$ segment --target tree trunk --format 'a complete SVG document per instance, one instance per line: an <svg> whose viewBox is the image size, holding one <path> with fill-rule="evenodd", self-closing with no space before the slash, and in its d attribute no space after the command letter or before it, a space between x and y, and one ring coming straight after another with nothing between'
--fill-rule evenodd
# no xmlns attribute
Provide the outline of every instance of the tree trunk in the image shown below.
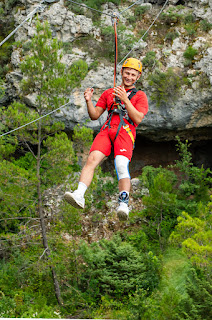
<svg viewBox="0 0 212 320"><path fill-rule="evenodd" d="M40 168L41 160L41 121L40 119L38 126L38 141L37 162L37 182L38 202L38 212L40 220L41 229L43 241L43 245L46 253L47 260L51 261L50 255L50 251L48 245L46 230L45 222L42 205L41 186ZM55 294L57 300L59 305L63 305L62 298L61 300L61 295L59 285L54 267L50 263L50 267L53 279Z"/></svg>

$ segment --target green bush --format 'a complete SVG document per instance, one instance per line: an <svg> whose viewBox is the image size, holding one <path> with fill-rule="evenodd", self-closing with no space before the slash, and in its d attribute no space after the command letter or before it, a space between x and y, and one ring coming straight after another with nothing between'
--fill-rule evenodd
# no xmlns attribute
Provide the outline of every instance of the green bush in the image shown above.
<svg viewBox="0 0 212 320"><path fill-rule="evenodd" d="M103 240L98 243L94 243L89 246L85 243L82 243L78 253L80 260L83 259L84 264L81 264L80 281L80 290L84 292L84 297L89 295L92 301L101 302L101 295L107 295L117 299L124 300L130 293L133 294L137 288L141 288L146 291L151 292L158 283L158 271L159 263L157 258L151 253L140 255L135 248L128 243L122 242L119 237L115 237L112 241Z"/></svg>
<svg viewBox="0 0 212 320"><path fill-rule="evenodd" d="M82 1L84 0L79 0L78 3L85 4L85 5L97 10L100 10L101 12L101 5L102 5L108 2L107 0L88 0ZM76 14L82 14L82 6L77 5L73 3L71 3L67 0L65 2L65 5ZM99 20L100 16L101 15L97 12L93 11L89 11L88 14L91 15L92 19L95 20ZM112 0L109 2L111 2L118 6L121 2L121 0Z"/></svg>
<svg viewBox="0 0 212 320"><path fill-rule="evenodd" d="M168 12L164 12L160 15L159 19L167 25L169 26L171 25L180 23L182 19L182 15L180 14L179 14L172 9L171 8Z"/></svg>
<svg viewBox="0 0 212 320"><path fill-rule="evenodd" d="M85 147L87 148L91 146L93 139L93 133L94 133L92 129L84 126L80 127L80 125L79 124L74 127L73 136L72 138L75 144L75 146L76 144L79 150L80 146L83 150Z"/></svg>
<svg viewBox="0 0 212 320"><path fill-rule="evenodd" d="M149 195L143 197L143 204L145 205L145 209L142 212L142 216L146 218L147 224L144 228L144 230L148 236L148 237L156 240L156 242L159 241L161 248L166 244L166 240L169 236L172 229L176 222L176 218L179 213L177 202L177 197L175 189L177 178L174 172L161 168L155 168L148 166L144 168L141 178L140 178L145 186L149 189Z"/></svg>
<svg viewBox="0 0 212 320"><path fill-rule="evenodd" d="M136 21L138 19L141 19L144 14L148 11L149 11L149 6L145 6L145 5L143 6L137 6L134 11L134 16L136 17Z"/></svg>
<svg viewBox="0 0 212 320"><path fill-rule="evenodd" d="M157 54L153 51L148 51L150 52L147 52L145 57L142 61L143 66L146 67L151 68L157 64L156 55Z"/></svg>
<svg viewBox="0 0 212 320"><path fill-rule="evenodd" d="M173 32L168 32L165 37L165 40L172 41L178 37L179 37L179 33L176 31L171 31Z"/></svg>
<svg viewBox="0 0 212 320"><path fill-rule="evenodd" d="M197 25L194 23L190 23L185 25L185 30L186 30L188 35L192 37L195 36L197 29Z"/></svg>
<svg viewBox="0 0 212 320"><path fill-rule="evenodd" d="M189 14L185 16L184 19L185 24L187 24L194 23L195 19L194 15L193 14Z"/></svg>
<svg viewBox="0 0 212 320"><path fill-rule="evenodd" d="M212 28L212 23L210 23L206 20L201 20L200 23L200 28L205 32L209 32Z"/></svg>
<svg viewBox="0 0 212 320"><path fill-rule="evenodd" d="M135 16L133 14L131 17L130 15L127 19L127 20L129 23L130 24L134 25L137 20Z"/></svg>
<svg viewBox="0 0 212 320"><path fill-rule="evenodd" d="M204 212L202 212L202 207L199 214L204 215L204 220L197 218L193 218L185 212L182 213L182 215L178 217L178 223L175 228L170 237L170 240L174 245L182 247L183 252L190 258L192 263L196 266L200 268L208 270L212 270L211 265L211 261L210 257L212 253L212 247L211 243L212 239L212 232L210 229L212 225L209 220L207 224L208 217L207 216L211 206L209 207L204 211L208 211L206 216Z"/></svg>
<svg viewBox="0 0 212 320"><path fill-rule="evenodd" d="M205 169L202 167L200 168L193 165L192 160L192 155L189 149L190 145L187 139L184 143L180 141L180 139L177 135L177 151L179 152L180 160L177 160L175 166L181 173L181 182L179 186L178 193L179 191L179 197L186 198L192 195L197 203L200 201L205 202L209 201L209 189L212 182L211 171L209 168Z"/></svg>
<svg viewBox="0 0 212 320"><path fill-rule="evenodd" d="M146 41L148 36L148 33L146 33L146 30L140 29L138 31L138 35L140 39L142 36L143 41ZM145 35L143 38L144 33Z"/></svg>
<svg viewBox="0 0 212 320"><path fill-rule="evenodd" d="M156 70L154 73L149 76L149 84L152 88L152 92L150 96L152 100L152 101L156 102L156 105L159 106L163 103L167 104L168 103L172 103L176 101L179 97L180 92L182 83L182 81L181 77L176 74L171 67L165 72L161 72L160 70Z"/></svg>
<svg viewBox="0 0 212 320"><path fill-rule="evenodd" d="M194 57L198 52L199 51L191 46L188 46L183 55L184 57L185 58L192 61L194 58Z"/></svg>

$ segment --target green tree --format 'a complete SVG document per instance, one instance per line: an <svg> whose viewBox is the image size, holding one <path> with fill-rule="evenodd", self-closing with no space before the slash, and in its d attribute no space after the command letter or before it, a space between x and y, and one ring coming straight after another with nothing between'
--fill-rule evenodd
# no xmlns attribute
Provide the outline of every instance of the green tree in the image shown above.
<svg viewBox="0 0 212 320"><path fill-rule="evenodd" d="M160 168L155 168L148 166L144 168L141 178L140 178L144 184L149 190L149 195L143 197L143 202L146 207L141 214L146 217L148 222L147 234L155 239L159 239L160 245L162 249L168 236L169 236L171 229L175 223L177 214L177 195L174 188L177 180L176 175L172 172L166 169Z"/></svg>
<svg viewBox="0 0 212 320"><path fill-rule="evenodd" d="M179 187L179 195L182 199L186 199L190 196L194 196L194 201L198 202L200 201L205 202L209 201L209 189L212 181L211 174L211 170L208 168L206 169L202 166L199 168L195 166L192 161L192 155L189 150L190 144L187 139L183 144L177 135L177 151L179 152L180 160L177 160L174 167L180 171L181 175L181 179Z"/></svg>
<svg viewBox="0 0 212 320"><path fill-rule="evenodd" d="M32 40L29 46L30 54L24 58L24 60L20 67L23 74L23 79L21 85L21 96L32 95L36 96L34 109L29 110L27 106L19 102L15 102L9 107L3 110L1 115L4 125L10 128L18 127L32 120L37 119L68 101L67 92L79 84L81 79L87 74L87 64L83 61L75 62L69 69L65 64L61 63L62 54L58 53L61 45L56 39L52 39L52 35L48 23L41 24L37 22L36 29L37 33ZM36 178L35 184L37 189L35 193L37 198L37 211L39 216L41 227L44 250L48 260L50 260L50 249L48 245L46 227L43 206L43 191L47 188L61 181L67 174L74 159L74 153L72 144L68 139L65 133L60 132L64 127L64 125L54 120L51 116L47 116L15 132L20 145L23 145L25 150L29 151L34 159L33 166ZM60 290L54 267L50 262L50 266L54 282L55 292L59 304L61 304Z"/></svg>
<svg viewBox="0 0 212 320"><path fill-rule="evenodd" d="M205 207L199 205L199 211L203 218L195 218L191 217L188 213L184 212L177 219L178 223L175 228L170 237L170 241L175 245L182 247L183 252L185 252L195 266L197 266L200 268L206 268L211 270L212 256L212 244L211 246L212 239L211 222L209 217L209 213L212 206L211 202Z"/></svg>
<svg viewBox="0 0 212 320"><path fill-rule="evenodd" d="M91 244L90 246L83 242L78 252L80 261L83 258L83 264L81 264L81 274L79 286L80 289L89 300L89 298L99 303L102 295L114 297L118 300L124 300L130 293L133 294L137 287L147 292L151 292L158 283L158 276L159 260L151 253L141 255L131 244L121 241L120 237L116 236L111 241L103 240L98 243Z"/></svg>

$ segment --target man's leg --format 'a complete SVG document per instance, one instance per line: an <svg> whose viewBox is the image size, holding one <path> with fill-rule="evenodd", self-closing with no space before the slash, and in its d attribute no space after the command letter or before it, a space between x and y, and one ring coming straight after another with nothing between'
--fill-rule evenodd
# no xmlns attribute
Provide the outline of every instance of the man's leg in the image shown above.
<svg viewBox="0 0 212 320"><path fill-rule="evenodd" d="M84 183L87 187L89 187L92 181L95 169L101 162L106 156L100 151L96 150L97 151L92 151L89 155L86 163L82 170L80 178L80 182Z"/></svg>
<svg viewBox="0 0 212 320"><path fill-rule="evenodd" d="M74 207L83 209L85 204L84 194L91 183L93 178L95 168L98 166L105 157L105 155L101 152L97 150L93 151L89 154L89 155L86 163L82 170L77 190L76 189L73 193L67 192L65 193L64 197L66 201Z"/></svg>
<svg viewBox="0 0 212 320"><path fill-rule="evenodd" d="M124 190L128 192L130 192L131 184L130 178L123 178L119 180L118 184L119 188L119 192L123 191Z"/></svg>

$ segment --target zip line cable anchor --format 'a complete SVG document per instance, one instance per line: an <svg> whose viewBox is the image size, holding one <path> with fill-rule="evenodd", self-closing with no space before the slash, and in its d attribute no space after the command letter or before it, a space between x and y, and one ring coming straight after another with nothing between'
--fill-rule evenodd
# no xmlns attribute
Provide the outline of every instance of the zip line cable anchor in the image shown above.
<svg viewBox="0 0 212 320"><path fill-rule="evenodd" d="M114 24L115 20L118 24L119 20L120 14L116 12L113 12L112 17L111 15L112 24Z"/></svg>

